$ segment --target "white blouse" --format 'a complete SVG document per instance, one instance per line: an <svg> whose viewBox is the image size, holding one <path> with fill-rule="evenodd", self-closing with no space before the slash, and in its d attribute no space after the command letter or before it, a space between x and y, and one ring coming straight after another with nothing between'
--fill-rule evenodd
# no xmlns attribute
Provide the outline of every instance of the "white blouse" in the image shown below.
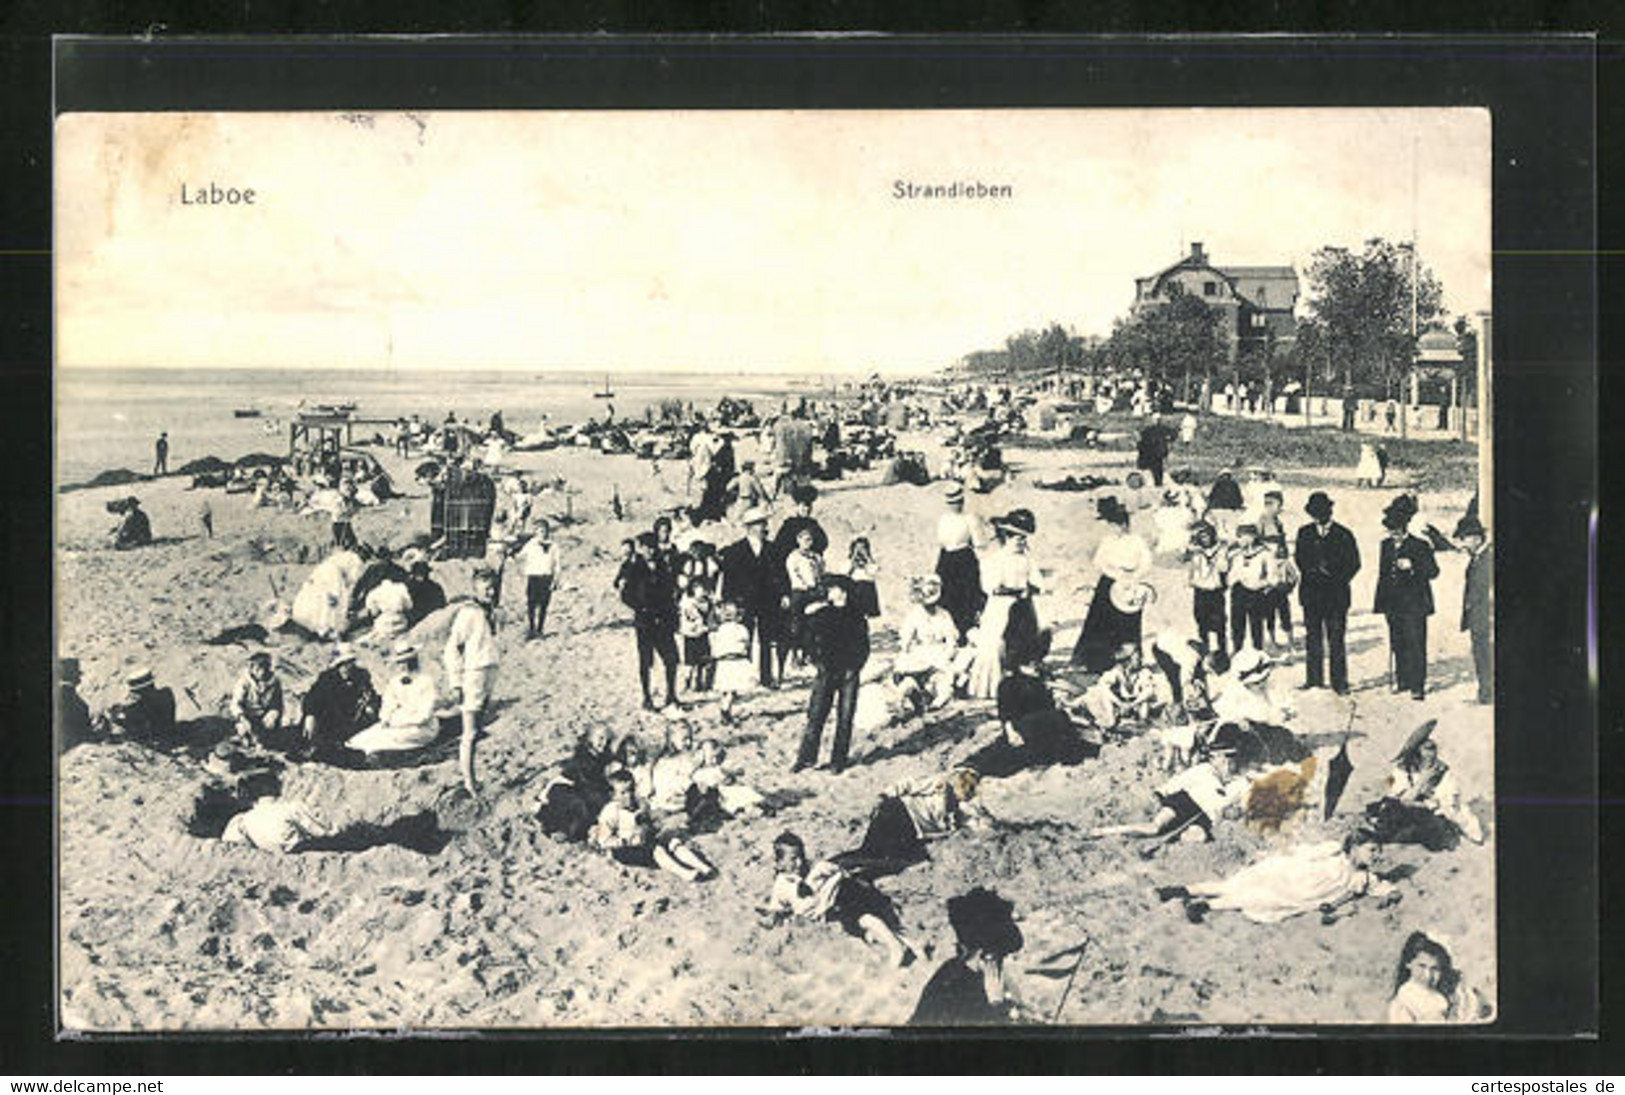
<svg viewBox="0 0 1625 1095"><path fill-rule="evenodd" d="M937 538L940 549L947 551L961 550L973 545L973 525L971 519L963 513L947 512L940 517L937 526Z"/></svg>
<svg viewBox="0 0 1625 1095"><path fill-rule="evenodd" d="M1142 580L1150 571L1152 564L1152 554L1144 540L1131 532L1119 532L1108 535L1098 547L1093 560L1095 567L1118 584Z"/></svg>

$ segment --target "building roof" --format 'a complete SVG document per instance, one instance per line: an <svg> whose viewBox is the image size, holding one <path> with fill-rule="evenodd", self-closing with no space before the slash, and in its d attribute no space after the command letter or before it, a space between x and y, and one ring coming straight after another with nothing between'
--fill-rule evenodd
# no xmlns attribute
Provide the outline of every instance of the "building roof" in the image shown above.
<svg viewBox="0 0 1625 1095"><path fill-rule="evenodd" d="M1236 266L1214 267L1221 273L1232 278L1263 279L1284 279L1297 280L1297 273L1291 265L1285 266Z"/></svg>

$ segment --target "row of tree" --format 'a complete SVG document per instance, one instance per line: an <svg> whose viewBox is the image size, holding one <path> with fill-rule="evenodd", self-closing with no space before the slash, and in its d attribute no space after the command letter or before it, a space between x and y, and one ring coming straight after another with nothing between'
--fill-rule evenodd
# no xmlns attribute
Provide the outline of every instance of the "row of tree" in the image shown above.
<svg viewBox="0 0 1625 1095"><path fill-rule="evenodd" d="M1234 341L1222 327L1227 315L1196 296L1175 292L1166 304L1119 319L1108 339L1093 345L1056 324L1010 336L1002 349L966 355L964 366L978 374L1031 375L1054 371L1086 375L1140 373L1169 386L1181 400L1208 407L1216 386L1245 384L1271 397L1290 383L1309 393L1344 396L1344 428L1352 428L1355 398L1397 398L1402 392L1415 357L1417 331L1424 330L1442 315L1442 289L1425 264L1414 261L1410 247L1378 238L1367 241L1361 252L1330 246L1316 252L1309 268L1306 311L1297 322L1294 338L1282 339L1272 328ZM1476 338L1463 317L1453 323L1468 384L1476 375Z"/></svg>

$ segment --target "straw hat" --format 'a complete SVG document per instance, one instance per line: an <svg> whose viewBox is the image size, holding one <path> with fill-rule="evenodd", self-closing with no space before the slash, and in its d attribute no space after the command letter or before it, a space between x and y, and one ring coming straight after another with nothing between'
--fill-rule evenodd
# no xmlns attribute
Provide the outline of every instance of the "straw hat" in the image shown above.
<svg viewBox="0 0 1625 1095"><path fill-rule="evenodd" d="M151 687L155 684L153 674L150 668L142 666L133 669L125 676L125 683L129 688L137 690Z"/></svg>
<svg viewBox="0 0 1625 1095"><path fill-rule="evenodd" d="M751 506L741 515L741 524L748 526L755 524L760 524L765 526L769 518L766 510L759 506Z"/></svg>
<svg viewBox="0 0 1625 1095"><path fill-rule="evenodd" d="M340 642L334 646L330 659L330 666L336 666L346 662L356 662L356 651L350 643Z"/></svg>
<svg viewBox="0 0 1625 1095"><path fill-rule="evenodd" d="M946 503L963 503L965 496L963 485L957 481L951 481L945 490L944 495Z"/></svg>
<svg viewBox="0 0 1625 1095"><path fill-rule="evenodd" d="M389 658L389 663L396 665L405 664L416 660L419 654L419 650L417 646L408 640L401 640L393 645Z"/></svg>

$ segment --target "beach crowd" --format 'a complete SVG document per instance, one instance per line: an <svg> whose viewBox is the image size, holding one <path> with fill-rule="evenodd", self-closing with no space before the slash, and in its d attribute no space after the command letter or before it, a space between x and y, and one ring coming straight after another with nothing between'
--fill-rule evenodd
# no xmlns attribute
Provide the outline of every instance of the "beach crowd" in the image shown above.
<svg viewBox="0 0 1625 1095"><path fill-rule="evenodd" d="M226 472L223 487L252 491L254 502L331 515L331 544L275 624L326 650L327 664L300 698L285 690L269 650L251 650L230 698L231 734L214 751L344 766L438 760L455 740L462 791L479 799L478 742L523 716L502 708L504 606L513 606L528 644L549 642L549 614L571 565L539 503L547 486L507 467L509 452L566 444L682 461L687 501L625 538L611 588L625 610L643 709L671 716L660 743L595 724L549 770L533 816L561 844L699 885L758 885L722 878L701 845L721 825L755 826L771 844L773 877L761 880L761 923L826 922L867 943L895 967L928 958L882 881L930 860L930 844L998 830L981 792L992 782L1032 768L1108 765L1127 742L1155 743L1153 810L1079 834L1080 841L1137 841L1147 861L1172 843L1213 841L1238 824L1280 835L1279 848L1224 877L1165 881L1156 892L1196 923L1228 910L1265 925L1304 914L1332 924L1365 902L1388 908L1403 897L1404 878L1382 867L1385 848L1411 844L1436 855L1488 837L1473 803L1491 788L1462 786L1435 742L1427 658L1429 620L1441 612L1470 635L1479 704L1493 702L1492 546L1473 505L1455 521L1426 513L1419 495L1396 490L1383 511L1383 537L1363 544L1337 517L1338 499L1324 489L1296 498L1266 469L1236 467L1200 484L1166 470L1200 440L1200 418L1171 414L1166 395L1121 385L1140 430L1121 483L1073 478L1039 487L1089 491L1104 534L1084 575L1081 630L1071 650L1052 650L1051 608L1069 593L1034 562L1033 543L1046 533L1030 508L968 507L967 498L993 501L1007 477L1002 452L1036 427L1026 390L967 385L928 402L913 390L877 384L823 408L803 402L764 419L736 400L708 415L687 405L640 422L509 432L497 413L485 430L401 420L388 440L398 456L435 458L419 480L444 490L475 474L496 484L475 556L469 595L448 598L434 569L447 554L445 531L404 546L365 543L362 514L394 493L381 467L319 452L296 467ZM920 771L882 793L855 848L810 850L796 831L776 825L773 789L748 785L728 764L728 740L750 721L749 696L792 690L806 694L799 741L785 744L785 767L814 788L854 766L853 743L966 711L990 710L998 727L943 770ZM1391 690L1416 702L1416 728L1396 755L1382 796L1337 812L1349 775L1347 748L1311 748L1287 686L1350 697L1347 634L1355 575L1376 568L1373 610L1386 624ZM1005 961L1024 947L1015 903L980 885L946 901L956 945L923 989L913 1020L924 1025L1042 1021L1005 982ZM875 550L865 536L837 544L820 521L823 483L879 466L889 482L930 483L942 498L934 529L920 528L903 605L882 604ZM1440 936L1423 924L1400 943L1388 1022L1481 1022L1490 1014ZM125 740L163 746L182 738L174 693L138 666L121 701L93 713L78 693L78 662L61 659L61 741ZM271 797L233 817L223 837L287 854L326 834L316 811ZM895 442L901 428L935 430L951 452L938 476ZM134 498L121 501L112 547L129 551L153 542L151 523ZM1185 628L1148 628L1147 607L1171 599L1191 604ZM1460 584L1442 591L1441 552L1467 557ZM386 656L387 679L375 681L357 659L358 644ZM1293 839L1298 818L1326 820L1314 839ZM1375 489L1387 471L1364 466L1355 489ZM1099 431L1062 425L1067 440L1094 445ZM763 457L737 460L734 442L749 435ZM167 470L168 436L158 441L156 474Z"/></svg>

